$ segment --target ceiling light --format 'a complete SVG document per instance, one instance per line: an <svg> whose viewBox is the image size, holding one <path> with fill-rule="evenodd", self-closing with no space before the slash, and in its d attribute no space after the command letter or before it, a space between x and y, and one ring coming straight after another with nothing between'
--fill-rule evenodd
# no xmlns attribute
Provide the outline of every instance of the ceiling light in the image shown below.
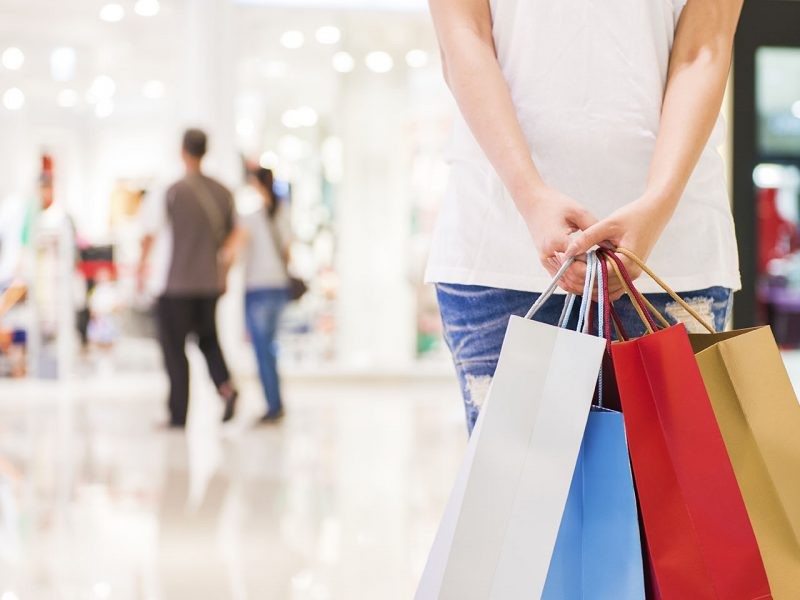
<svg viewBox="0 0 800 600"><path fill-rule="evenodd" d="M319 28L316 32L316 39L320 44L329 45L337 44L341 38L341 31L336 26L327 25Z"/></svg>
<svg viewBox="0 0 800 600"><path fill-rule="evenodd" d="M305 42L305 37L302 32L295 30L291 30L283 33L280 39L281 45L288 49L297 49L303 46Z"/></svg>
<svg viewBox="0 0 800 600"><path fill-rule="evenodd" d="M106 4L102 7L99 15L101 20L112 23L121 21L125 17L125 12L123 6L117 3L112 2Z"/></svg>
<svg viewBox="0 0 800 600"><path fill-rule="evenodd" d="M793 104L791 108L791 111L794 117L800 119L800 100L796 100Z"/></svg>
<svg viewBox="0 0 800 600"><path fill-rule="evenodd" d="M17 70L21 68L25 59L24 53L18 47L8 47L2 54L2 63L5 68L9 70Z"/></svg>
<svg viewBox="0 0 800 600"><path fill-rule="evenodd" d="M236 127L237 133L242 136L248 136L252 135L255 131L255 124L252 119L247 118L243 118L238 120Z"/></svg>
<svg viewBox="0 0 800 600"><path fill-rule="evenodd" d="M109 98L100 100L96 105L94 112L97 117L102 119L106 118L112 114L114 109L113 101Z"/></svg>
<svg viewBox="0 0 800 600"><path fill-rule="evenodd" d="M149 17L156 16L160 10L160 4L158 0L136 0L134 7L134 11L139 15L145 17Z"/></svg>
<svg viewBox="0 0 800 600"><path fill-rule="evenodd" d="M271 151L267 151L262 153L259 160L259 164L262 168L269 169L274 169L277 167L279 158L275 152Z"/></svg>
<svg viewBox="0 0 800 600"><path fill-rule="evenodd" d="M346 73L352 72L355 66L355 61L350 53L343 51L339 51L334 54L332 58L332 66L337 72Z"/></svg>
<svg viewBox="0 0 800 600"><path fill-rule="evenodd" d="M394 65L394 62L392 58L388 53L381 51L374 51L367 54L365 61L366 66L372 71L376 73L385 73L391 71Z"/></svg>
<svg viewBox="0 0 800 600"><path fill-rule="evenodd" d="M303 106L295 110L302 126L307 127L311 127L315 125L318 121L318 115L316 111L312 108L308 106Z"/></svg>
<svg viewBox="0 0 800 600"><path fill-rule="evenodd" d="M57 101L58 105L64 108L70 108L76 106L78 99L78 93L73 89L64 89L59 92L57 96Z"/></svg>
<svg viewBox="0 0 800 600"><path fill-rule="evenodd" d="M753 175L753 181L756 186L763 189L780 188L783 182L783 165L768 163L761 163L754 168Z"/></svg>
<svg viewBox="0 0 800 600"><path fill-rule="evenodd" d="M76 67L76 52L74 48L68 47L57 47L50 53L50 68L52 77L56 81L68 81L74 78Z"/></svg>
<svg viewBox="0 0 800 600"><path fill-rule="evenodd" d="M142 92L145 97L149 99L158 99L164 96L165 91L165 87L164 83L158 80L150 80L145 83L142 89Z"/></svg>
<svg viewBox="0 0 800 600"><path fill-rule="evenodd" d="M11 590L7 590L0 596L0 600L19 600L19 596L13 591Z"/></svg>
<svg viewBox="0 0 800 600"><path fill-rule="evenodd" d="M406 54L405 59L408 66L412 68L420 68L425 67L428 63L428 53L423 50L419 49L413 49Z"/></svg>
<svg viewBox="0 0 800 600"><path fill-rule="evenodd" d="M106 75L102 75L95 78L91 85L87 94L87 99L93 103L109 99L116 93L116 85L113 79Z"/></svg>
<svg viewBox="0 0 800 600"><path fill-rule="evenodd" d="M25 97L22 91L18 88L14 87L7 90L3 95L3 104L6 109L14 111L19 110L24 106L25 101Z"/></svg>

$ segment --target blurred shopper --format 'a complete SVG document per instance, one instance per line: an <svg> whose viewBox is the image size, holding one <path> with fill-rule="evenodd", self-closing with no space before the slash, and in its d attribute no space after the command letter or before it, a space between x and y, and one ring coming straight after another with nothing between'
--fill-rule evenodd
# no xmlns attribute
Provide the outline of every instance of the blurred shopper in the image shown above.
<svg viewBox="0 0 800 600"><path fill-rule="evenodd" d="M139 288L144 288L144 278L156 231L166 222L171 236L170 262L165 285L157 301L159 335L165 366L170 380L169 407L170 417L169 426L179 428L185 426L188 409L189 381L189 366L185 351L186 338L191 333L196 335L199 348L205 356L211 377L225 405L223 420L228 422L234 415L237 395L218 340L216 322L216 308L219 297L225 290L225 282L232 259L231 243L234 238L234 205L231 192L220 183L202 173L201 164L207 148L207 135L200 129L188 129L183 136L182 157L186 170L184 178L173 184L166 192L164 205L158 217L162 222L148 224L148 232L143 239L139 270Z"/></svg>
<svg viewBox="0 0 800 600"><path fill-rule="evenodd" d="M256 210L240 217L240 226L235 245L245 253L245 314L246 324L258 362L258 368L267 406L262 422L268 423L280 421L284 414L279 375L277 369L277 348L275 339L281 313L290 299L290 279L287 269L291 236L287 209L277 201L274 191L274 180L272 170L259 168L250 173L249 184L257 195Z"/></svg>
<svg viewBox="0 0 800 600"><path fill-rule="evenodd" d="M462 387L468 427L471 431L493 376L509 315L525 313L568 256L577 256L599 242L626 248L645 259L686 300L722 329L730 310L732 289L740 288L736 243L723 161L717 149L725 137L719 114L731 62L732 44L743 0L676 0L642 3L614 0L597 4L571 0L430 0L431 10L442 52L445 77L461 109L449 155L452 161L449 186L433 240L426 279L436 283L445 336L454 358ZM674 321L682 314L652 281L643 281L639 288ZM585 261L571 265L560 284L565 290L582 294ZM615 303L632 337L643 329L626 298ZM563 306L563 296L551 298L539 314L542 320L556 324ZM615 300L623 291L615 279L610 291ZM623 258L634 276L642 271Z"/></svg>

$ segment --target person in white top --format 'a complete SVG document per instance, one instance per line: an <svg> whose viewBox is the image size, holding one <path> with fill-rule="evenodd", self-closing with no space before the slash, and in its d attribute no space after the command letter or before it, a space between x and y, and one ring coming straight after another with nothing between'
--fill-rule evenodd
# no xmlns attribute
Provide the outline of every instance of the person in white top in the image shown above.
<svg viewBox="0 0 800 600"><path fill-rule="evenodd" d="M245 272L245 319L247 328L256 356L259 373L266 402L266 410L261 420L264 423L276 423L284 417L284 410L277 364L276 335L281 314L289 300L289 278L287 269L290 235L287 209L278 202L274 190L274 177L271 169L257 168L248 177L249 189L255 196L255 209L238 217L238 235L234 244L235 253L244 252Z"/></svg>
<svg viewBox="0 0 800 600"><path fill-rule="evenodd" d="M717 149L724 138L724 124L719 114L730 66L733 38L744 0L611 0L601 3L569 0L429 0L441 51L445 76L459 108L449 153L451 176L430 253L425 280L436 284L446 340L453 354L464 395L468 428L472 428L494 371L508 316L524 313L568 257L579 256L596 244L626 248L637 254L698 309L724 328L730 309L732 291L740 287L736 243L723 161ZM618 281L612 277L610 292L632 335L642 329ZM651 280L642 280L636 286L674 321L683 316ZM559 282L564 291L582 294L585 263L577 260ZM563 296L551 299L539 318L556 323L563 304ZM642 271L623 257L630 272L637 278Z"/></svg>

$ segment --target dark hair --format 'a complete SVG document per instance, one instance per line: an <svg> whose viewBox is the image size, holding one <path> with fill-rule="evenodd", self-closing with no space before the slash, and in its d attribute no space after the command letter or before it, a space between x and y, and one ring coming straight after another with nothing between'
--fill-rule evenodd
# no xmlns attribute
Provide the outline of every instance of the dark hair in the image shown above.
<svg viewBox="0 0 800 600"><path fill-rule="evenodd" d="M274 190L274 175L272 170L266 168L260 167L252 171L252 176L267 192L270 196L271 201L268 211L268 215L270 218L274 217L277 210L277 199Z"/></svg>
<svg viewBox="0 0 800 600"><path fill-rule="evenodd" d="M183 137L182 147L185 152L191 156L197 158L203 158L207 150L207 134L202 130L194 128L185 130Z"/></svg>

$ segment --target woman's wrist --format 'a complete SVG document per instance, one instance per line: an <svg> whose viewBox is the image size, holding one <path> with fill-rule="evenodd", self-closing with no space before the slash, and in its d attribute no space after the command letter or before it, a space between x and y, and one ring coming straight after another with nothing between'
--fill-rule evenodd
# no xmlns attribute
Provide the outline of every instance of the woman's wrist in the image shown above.
<svg viewBox="0 0 800 600"><path fill-rule="evenodd" d="M520 213L525 216L536 211L547 200L548 194L552 191L540 180L527 184L515 193L511 192L511 195Z"/></svg>
<svg viewBox="0 0 800 600"><path fill-rule="evenodd" d="M635 201L650 217L658 223L664 225L670 220L677 206L679 198L669 194L647 191Z"/></svg>

